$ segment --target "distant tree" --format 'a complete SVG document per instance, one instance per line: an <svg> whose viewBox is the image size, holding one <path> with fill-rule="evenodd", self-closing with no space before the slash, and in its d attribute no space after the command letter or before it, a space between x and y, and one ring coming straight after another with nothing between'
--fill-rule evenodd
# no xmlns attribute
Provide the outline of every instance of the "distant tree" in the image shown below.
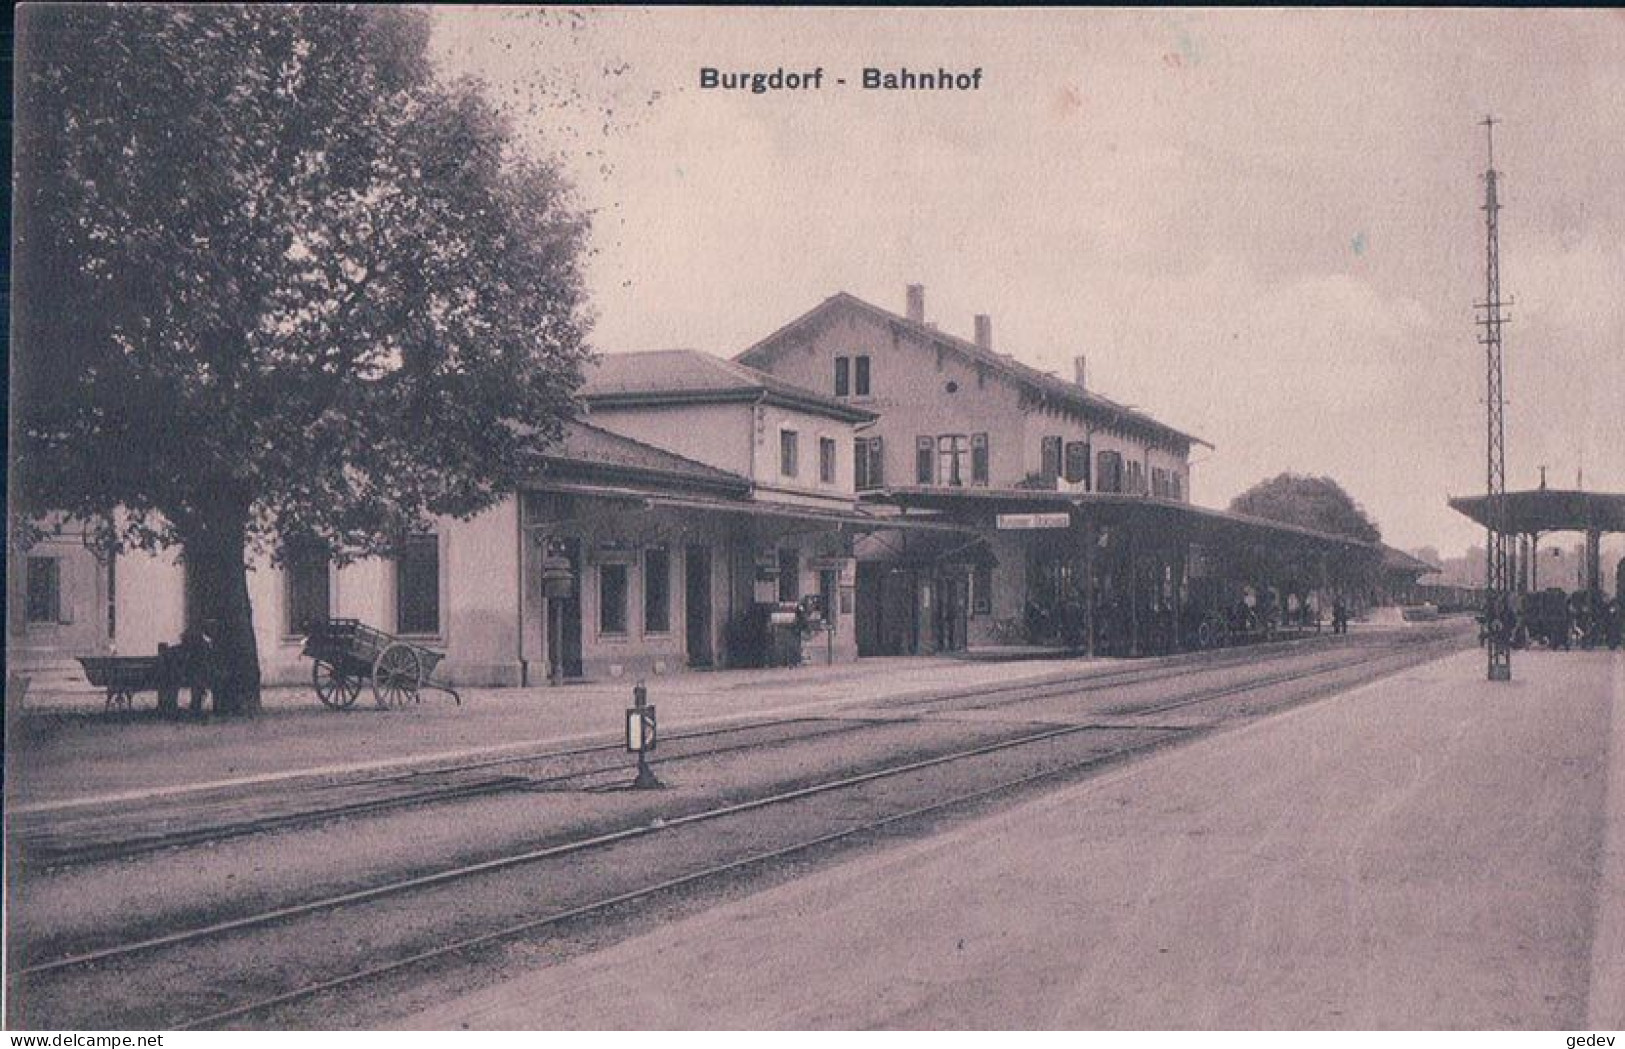
<svg viewBox="0 0 1625 1049"><path fill-rule="evenodd" d="M1230 511L1377 544L1381 541L1381 531L1354 499L1334 479L1285 473L1258 483L1236 497L1230 504ZM1289 582L1305 589L1321 583L1321 561L1287 549L1272 549L1253 552L1246 570ZM1380 569L1380 554L1371 549L1355 548L1335 553L1325 559L1326 582L1340 588L1364 588L1376 583Z"/></svg>
<svg viewBox="0 0 1625 1049"><path fill-rule="evenodd" d="M305 6L62 5L24 8L18 22L12 504L30 516L58 512L107 523L110 543L149 550L178 545L191 574L200 619L213 627L222 674L215 709L243 713L259 706L259 671L245 571L249 552L277 555L289 537L319 541L340 558L383 552L433 514L468 516L490 505L516 481L530 451L556 437L580 379L586 321L578 262L586 229L556 168L524 159L474 82L439 83L427 60L428 16L415 9Z"/></svg>
<svg viewBox="0 0 1625 1049"><path fill-rule="evenodd" d="M1284 473L1259 483L1232 499L1230 511L1353 538L1370 543L1381 542L1381 530L1336 481L1330 478Z"/></svg>

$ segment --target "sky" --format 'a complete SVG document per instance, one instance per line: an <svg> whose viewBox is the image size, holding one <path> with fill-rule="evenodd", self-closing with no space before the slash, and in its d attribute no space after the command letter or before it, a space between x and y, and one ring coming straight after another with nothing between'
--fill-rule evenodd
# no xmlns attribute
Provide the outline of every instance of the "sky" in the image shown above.
<svg viewBox="0 0 1625 1049"><path fill-rule="evenodd" d="M479 77L512 118L521 148L558 160L595 227L586 271L599 353L688 346L730 357L840 290L902 313L907 283L925 284L927 320L969 338L975 313L991 314L996 349L1066 377L1082 354L1094 389L1213 443L1193 453L1193 498L1217 508L1254 483L1283 471L1333 476L1367 509L1393 545L1459 554L1483 535L1445 499L1485 490L1485 367L1472 307L1484 297L1484 115L1493 113L1501 196L1501 290L1514 300L1505 334L1508 487L1534 487L1545 464L1550 485L1625 492L1625 12L1616 11L515 9L437 8L432 50L444 75ZM983 71L978 91L915 93L861 90L863 68ZM822 89L761 93L700 89L702 67L732 71L825 70Z"/></svg>

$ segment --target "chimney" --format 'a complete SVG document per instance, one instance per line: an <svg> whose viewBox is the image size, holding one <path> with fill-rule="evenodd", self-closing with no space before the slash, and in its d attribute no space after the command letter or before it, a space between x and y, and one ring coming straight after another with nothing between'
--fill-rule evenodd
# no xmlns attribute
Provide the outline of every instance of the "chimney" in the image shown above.
<svg viewBox="0 0 1625 1049"><path fill-rule="evenodd" d="M985 314L977 314L974 319L975 329L975 343L981 350L992 351L992 340L991 317Z"/></svg>
<svg viewBox="0 0 1625 1049"><path fill-rule="evenodd" d="M923 284L908 284L907 289L907 308L906 315L909 320L918 324L925 324L925 290Z"/></svg>
<svg viewBox="0 0 1625 1049"><path fill-rule="evenodd" d="M1077 386L1083 389L1087 389L1086 356L1074 356L1072 360L1074 372L1074 381Z"/></svg>

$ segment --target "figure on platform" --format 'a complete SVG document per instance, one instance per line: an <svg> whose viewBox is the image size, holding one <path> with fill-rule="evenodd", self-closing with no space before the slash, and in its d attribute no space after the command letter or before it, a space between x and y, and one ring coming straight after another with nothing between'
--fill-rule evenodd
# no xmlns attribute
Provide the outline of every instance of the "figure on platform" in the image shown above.
<svg viewBox="0 0 1625 1049"><path fill-rule="evenodd" d="M1625 637L1625 597L1616 593L1606 605L1605 615L1607 626L1607 643L1610 649L1616 650L1620 648Z"/></svg>
<svg viewBox="0 0 1625 1049"><path fill-rule="evenodd" d="M1348 625L1348 609L1341 595L1337 595L1334 599L1332 610L1332 630L1334 635L1346 634Z"/></svg>

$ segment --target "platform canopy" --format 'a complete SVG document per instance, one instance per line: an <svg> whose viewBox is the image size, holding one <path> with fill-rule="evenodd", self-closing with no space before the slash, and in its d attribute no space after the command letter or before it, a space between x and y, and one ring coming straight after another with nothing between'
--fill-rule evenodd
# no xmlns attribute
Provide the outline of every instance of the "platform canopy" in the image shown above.
<svg viewBox="0 0 1625 1049"><path fill-rule="evenodd" d="M1541 489L1506 493L1504 497L1504 534L1532 534L1569 531L1582 532L1625 532L1625 494ZM1450 498L1450 507L1488 528L1487 496Z"/></svg>
<svg viewBox="0 0 1625 1049"><path fill-rule="evenodd" d="M998 529L1000 515L1047 517L1046 511L1068 513L1073 523L1084 521L1100 526L1135 529L1174 542L1257 545L1326 552L1381 554L1381 545L1290 524L1151 496L1113 493L1085 493L1044 490L908 486L863 493L865 498L887 502L908 510L932 511L954 521Z"/></svg>

